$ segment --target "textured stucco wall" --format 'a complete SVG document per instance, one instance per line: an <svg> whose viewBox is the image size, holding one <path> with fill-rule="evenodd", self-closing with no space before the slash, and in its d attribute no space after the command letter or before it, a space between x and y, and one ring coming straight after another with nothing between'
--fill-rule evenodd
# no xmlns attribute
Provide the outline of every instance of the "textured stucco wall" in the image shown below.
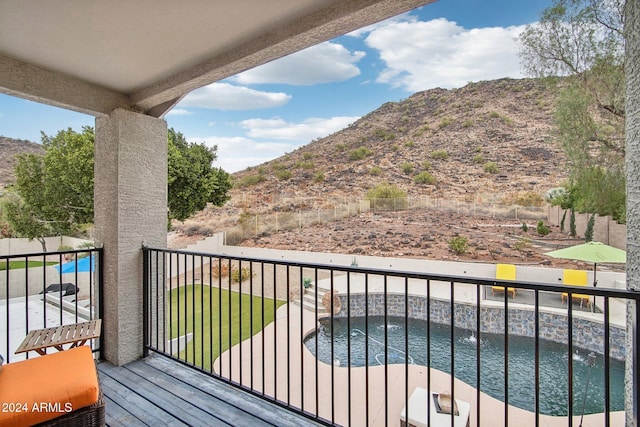
<svg viewBox="0 0 640 427"><path fill-rule="evenodd" d="M640 290L640 137L640 0L626 0L625 19L626 57L625 63L626 85L625 111L626 115L626 170L627 192L627 288ZM631 426L635 424L633 413L637 416L639 408L638 401L639 397L637 392L639 385L638 368L634 374L632 367L634 362L638 364L638 342L633 338L638 334L634 329L634 333L628 335L628 348L633 348L633 352L628 352L625 382L626 402L626 425ZM628 310L628 324L630 329L634 324L634 310Z"/></svg>
<svg viewBox="0 0 640 427"><path fill-rule="evenodd" d="M104 299L103 330L105 341L104 357L113 363L120 365L141 357L143 333L143 257L141 249L144 244L166 248L167 200L167 127L165 121L129 111L117 109L107 117L96 119L95 169L95 225L96 241L104 246Z"/></svg>

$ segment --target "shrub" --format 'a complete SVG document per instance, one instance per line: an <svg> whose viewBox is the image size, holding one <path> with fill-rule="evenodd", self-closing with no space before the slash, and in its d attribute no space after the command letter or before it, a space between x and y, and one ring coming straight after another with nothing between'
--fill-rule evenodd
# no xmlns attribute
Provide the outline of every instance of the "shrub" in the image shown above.
<svg viewBox="0 0 640 427"><path fill-rule="evenodd" d="M231 274L232 283L239 283L243 282L249 278L251 277L251 272L249 268L250 267L244 267L241 269L233 268Z"/></svg>
<svg viewBox="0 0 640 427"><path fill-rule="evenodd" d="M325 176L323 172L321 171L317 171L313 178L313 181L317 183L321 182L325 180Z"/></svg>
<svg viewBox="0 0 640 427"><path fill-rule="evenodd" d="M430 161L426 160L425 160L422 165L423 170L427 171L431 169L432 165Z"/></svg>
<svg viewBox="0 0 640 427"><path fill-rule="evenodd" d="M488 162L483 165L483 170L488 173L498 173L499 170L498 167L497 163L493 162Z"/></svg>
<svg viewBox="0 0 640 427"><path fill-rule="evenodd" d="M539 220L537 223L536 229L537 233L541 236L545 236L549 234L550 232L550 227L546 226L543 221L544 220Z"/></svg>
<svg viewBox="0 0 640 427"><path fill-rule="evenodd" d="M351 151L349 155L350 160L361 160L373 154L373 151L365 147L360 147L356 149Z"/></svg>
<svg viewBox="0 0 640 427"><path fill-rule="evenodd" d="M462 125L463 128L467 128L473 126L474 124L473 120L469 119L469 120L464 121Z"/></svg>
<svg viewBox="0 0 640 427"><path fill-rule="evenodd" d="M275 173L276 177L281 180L288 180L292 177L292 173L288 170L277 170Z"/></svg>
<svg viewBox="0 0 640 427"><path fill-rule="evenodd" d="M521 227L524 232L527 232L528 230L528 225L524 222L523 222Z"/></svg>
<svg viewBox="0 0 640 427"><path fill-rule="evenodd" d="M459 255L463 254L467 251L468 247L468 239L463 236L455 236L449 240L449 248L457 254Z"/></svg>
<svg viewBox="0 0 640 427"><path fill-rule="evenodd" d="M306 161L298 163L298 167L306 170L313 169L315 165L314 164L313 162L309 161Z"/></svg>
<svg viewBox="0 0 640 427"><path fill-rule="evenodd" d="M306 151L303 155L303 159L305 160L309 160L313 158L313 153L307 152Z"/></svg>
<svg viewBox="0 0 640 427"><path fill-rule="evenodd" d="M432 152L431 151L430 157L434 159L447 159L449 155L448 154L447 150L443 149L439 149Z"/></svg>
<svg viewBox="0 0 640 427"><path fill-rule="evenodd" d="M439 123L437 128L442 129L452 124L455 121L451 118L447 118L443 118Z"/></svg>
<svg viewBox="0 0 640 427"><path fill-rule="evenodd" d="M391 150L395 152L399 150L399 148L400 148L398 144L394 144L391 146Z"/></svg>
<svg viewBox="0 0 640 427"><path fill-rule="evenodd" d="M595 220L595 214L592 214L589 218L586 229L584 234L585 242L589 242L593 241L593 237Z"/></svg>
<svg viewBox="0 0 640 427"><path fill-rule="evenodd" d="M422 171L414 177L414 181L419 184L423 184L432 185L436 183L436 179L432 174L427 171Z"/></svg>
<svg viewBox="0 0 640 427"><path fill-rule="evenodd" d="M525 192L520 192L511 200L508 202L514 204L521 206L544 206L544 199L542 195L536 192L532 191L527 191Z"/></svg>
<svg viewBox="0 0 640 427"><path fill-rule="evenodd" d="M276 162L271 165L272 170L277 171L286 169L287 167L284 163L278 162Z"/></svg>
<svg viewBox="0 0 640 427"><path fill-rule="evenodd" d="M405 147L409 148L413 148L415 146L415 142L411 140L407 141L404 145L405 145Z"/></svg>
<svg viewBox="0 0 640 427"><path fill-rule="evenodd" d="M374 209L399 209L406 208L408 205L406 192L394 185L385 182L380 184L376 188L369 190L366 194L365 199L370 200L372 203Z"/></svg>
<svg viewBox="0 0 640 427"><path fill-rule="evenodd" d="M369 174L372 175L376 176L381 174L381 168L377 166L376 166L369 168Z"/></svg>
<svg viewBox="0 0 640 427"><path fill-rule="evenodd" d="M525 237L521 237L514 245L514 247L517 251L522 253L528 251L531 246L531 241L529 238Z"/></svg>
<svg viewBox="0 0 640 427"><path fill-rule="evenodd" d="M473 162L476 163L483 163L484 161L484 157L480 154L476 154L473 158Z"/></svg>
<svg viewBox="0 0 640 427"><path fill-rule="evenodd" d="M489 114L489 117L492 118L500 118L500 114L499 113L495 111L491 111Z"/></svg>
<svg viewBox="0 0 640 427"><path fill-rule="evenodd" d="M401 169L404 173L409 174L412 172L413 172L414 167L412 163L406 162L401 165Z"/></svg>
<svg viewBox="0 0 640 427"><path fill-rule="evenodd" d="M235 183L236 188L237 187L241 187L252 186L257 184L266 180L265 176L259 173L258 174L248 175L244 177Z"/></svg>

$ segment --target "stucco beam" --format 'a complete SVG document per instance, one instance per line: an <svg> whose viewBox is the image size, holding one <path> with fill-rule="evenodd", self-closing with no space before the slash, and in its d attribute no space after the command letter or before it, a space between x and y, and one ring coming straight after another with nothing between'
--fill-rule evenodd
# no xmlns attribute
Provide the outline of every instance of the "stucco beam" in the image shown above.
<svg viewBox="0 0 640 427"><path fill-rule="evenodd" d="M357 0L343 1L333 1L325 8L314 13L295 19L261 35L231 48L171 77L132 94L131 100L137 108L148 113L156 106L181 97L195 89L231 76L308 47L429 3L436 0Z"/></svg>
<svg viewBox="0 0 640 427"><path fill-rule="evenodd" d="M46 104L68 109L95 116L107 115L117 108L130 109L129 98L124 95L70 76L54 72L23 62L6 57L0 55L0 92L10 95Z"/></svg>

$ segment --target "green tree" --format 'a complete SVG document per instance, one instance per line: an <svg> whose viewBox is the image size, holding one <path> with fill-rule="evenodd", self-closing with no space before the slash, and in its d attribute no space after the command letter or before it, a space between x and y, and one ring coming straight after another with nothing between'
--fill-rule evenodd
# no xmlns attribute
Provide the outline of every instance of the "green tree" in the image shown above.
<svg viewBox="0 0 640 427"><path fill-rule="evenodd" d="M48 223L42 220L36 215L31 207L26 204L19 194L11 191L3 197L3 216L12 229L11 237L20 237L27 238L31 240L36 239L41 243L44 252L47 252L45 237L52 234L52 230Z"/></svg>
<svg viewBox="0 0 640 427"><path fill-rule="evenodd" d="M32 239L77 232L85 224L93 222L94 168L94 131L92 127L83 127L82 132L76 132L71 129L60 131L53 138L42 133L42 143L45 150L45 155L26 154L18 156L14 171L16 180L13 191L3 200L3 215L16 235ZM205 207L208 202L221 207L229 198L228 192L232 185L229 174L219 168L211 167L216 157L216 147L210 149L203 144L188 143L182 134L169 128L168 137L168 193L169 219L183 220Z"/></svg>
<svg viewBox="0 0 640 427"><path fill-rule="evenodd" d="M45 150L45 155L26 154L18 155L14 171L16 179L13 194L5 198L3 205L6 219L17 236L41 240L45 251L43 236L74 233L80 225L93 221L93 165L94 133L92 127L84 127L79 134L71 129L59 131L57 135L52 137L42 134L42 143Z"/></svg>
<svg viewBox="0 0 640 427"><path fill-rule="evenodd" d="M595 212L601 215L611 215L619 221L625 222L625 188L624 165L625 144L624 137L624 40L622 31L624 22L624 0L555 0L552 6L543 11L539 24L528 26L520 37L520 54L527 72L539 76L568 76L562 83L554 119L562 147L568 159L573 207L581 211Z"/></svg>
<svg viewBox="0 0 640 427"><path fill-rule="evenodd" d="M214 168L211 164L216 158L217 147L210 148L203 144L188 143L182 134L171 127L168 131L168 203L170 219L184 220L195 213L205 208L208 202L218 206L223 205L229 198L228 192L232 186L230 175L220 168Z"/></svg>

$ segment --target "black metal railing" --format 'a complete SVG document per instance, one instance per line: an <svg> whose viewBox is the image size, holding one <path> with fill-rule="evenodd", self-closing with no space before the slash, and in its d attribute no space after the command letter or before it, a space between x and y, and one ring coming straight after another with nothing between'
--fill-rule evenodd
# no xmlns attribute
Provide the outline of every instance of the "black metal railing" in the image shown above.
<svg viewBox="0 0 640 427"><path fill-rule="evenodd" d="M7 255L0 256L0 352L4 357L6 362L16 361L35 355L26 353L14 354L16 349L30 330L75 323L99 318L101 311L102 270L101 265L103 249L88 248L79 250ZM99 358L100 340L94 340L90 345Z"/></svg>
<svg viewBox="0 0 640 427"><path fill-rule="evenodd" d="M545 425L551 417L562 417L562 425L581 425L584 416L591 425L615 426L624 420L625 401L634 403L638 395L637 360L630 356L638 344L639 294L628 290L542 284L330 265L216 255L145 248L145 352L158 352L276 404L328 425L389 425L444 416L445 425L458 425L458 417L469 417L470 426ZM429 394L447 391L456 399L459 415L439 413ZM632 372L631 396L624 393L625 363ZM493 286L517 289L493 296ZM627 348L626 339L632 340L634 349ZM627 311L632 324L627 326Z"/></svg>

